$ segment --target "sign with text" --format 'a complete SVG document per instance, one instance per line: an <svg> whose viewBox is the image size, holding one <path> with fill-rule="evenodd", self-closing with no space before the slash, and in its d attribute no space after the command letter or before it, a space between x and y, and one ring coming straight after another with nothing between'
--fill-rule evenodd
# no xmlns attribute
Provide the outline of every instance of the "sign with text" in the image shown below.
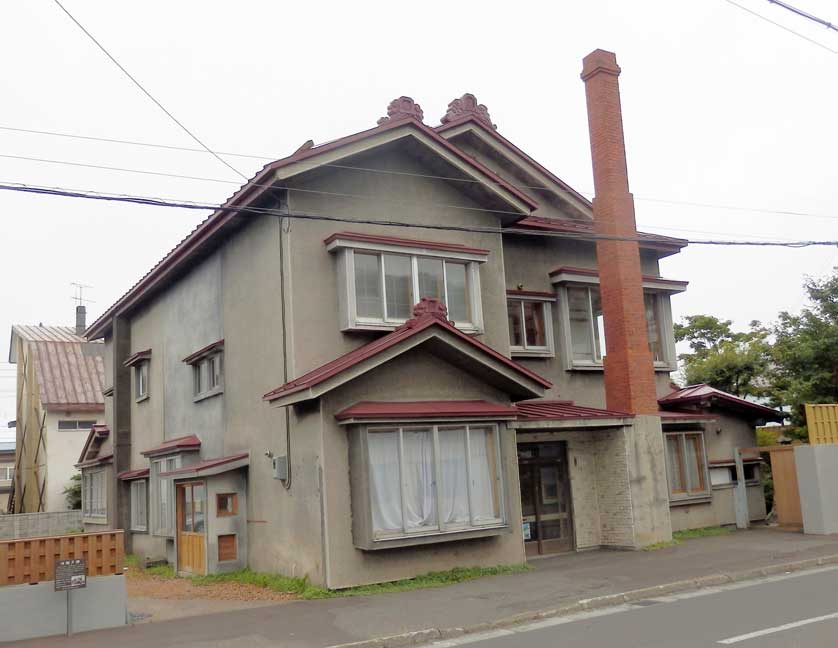
<svg viewBox="0 0 838 648"><path fill-rule="evenodd" d="M65 591L82 588L86 587L86 559L55 560L55 591Z"/></svg>

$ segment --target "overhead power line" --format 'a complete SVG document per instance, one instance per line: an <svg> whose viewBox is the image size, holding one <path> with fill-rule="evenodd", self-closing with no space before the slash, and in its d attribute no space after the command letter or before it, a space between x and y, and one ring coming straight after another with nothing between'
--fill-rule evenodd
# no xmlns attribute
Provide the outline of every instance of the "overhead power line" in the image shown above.
<svg viewBox="0 0 838 648"><path fill-rule="evenodd" d="M20 160L40 163L62 165L110 171L167 177L189 180L228 184L242 186L239 182L225 179L132 168L85 163L68 160L60 160L30 156L23 156L8 154L0 154L0 158ZM635 200L664 204L681 205L701 208L769 214L785 216L807 217L834 220L837 216L790 210L776 210L753 207L640 196L634 195ZM461 178L446 176L414 173L327 163L319 166L362 172L418 177L468 183L491 185L499 183L468 178ZM77 137L72 135L0 126L0 130L32 132L70 137ZM202 152L198 149L193 149L154 144L136 143L139 145ZM348 197L365 197L354 194L337 194L312 190L295 189L296 191L332 195L342 195ZM539 186L517 185L511 184L516 188L548 190L548 187ZM135 144L129 141L105 139L104 141ZM268 185L253 183L253 187L268 187ZM230 155L246 156L244 154L226 153ZM83 139L101 139L79 136ZM496 212L498 210L483 210Z"/></svg>
<svg viewBox="0 0 838 648"><path fill-rule="evenodd" d="M161 110L177 125L205 150L227 167L246 180L248 179L244 174L234 167L212 150L167 109L122 65L62 4L59 0L54 0L55 3L97 47L102 51L123 74L129 79Z"/></svg>
<svg viewBox="0 0 838 648"><path fill-rule="evenodd" d="M401 228L500 234L512 234L591 241L604 240L638 242L648 242L648 239L587 233L530 230L512 227L490 227L443 225L424 223L391 221L383 219L361 219L322 214L311 214L256 207L236 207L186 201L175 201L141 196L84 191L55 187L43 187L17 183L1 183L0 190L82 199L119 202L150 206L196 210L212 209L218 212L226 212L273 215L284 218L303 220L338 222L350 224L370 224ZM742 240L688 240L689 244L720 246L754 246L800 248L814 246L838 246L838 240L804 240L787 242Z"/></svg>
<svg viewBox="0 0 838 648"><path fill-rule="evenodd" d="M722 0L725 2L762 20L782 29L827 51L833 54L838 54L838 50L831 48L826 45L804 35L778 22L772 20L732 0Z"/></svg>
<svg viewBox="0 0 838 648"><path fill-rule="evenodd" d="M779 0L768 0L769 3L775 4L797 15L819 24L831 30L838 31L838 27L825 20Z"/></svg>

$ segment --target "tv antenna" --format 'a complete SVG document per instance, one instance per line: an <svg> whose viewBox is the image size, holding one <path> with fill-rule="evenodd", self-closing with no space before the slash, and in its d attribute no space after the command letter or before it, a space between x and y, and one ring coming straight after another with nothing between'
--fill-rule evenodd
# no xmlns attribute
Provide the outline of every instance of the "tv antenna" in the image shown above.
<svg viewBox="0 0 838 648"><path fill-rule="evenodd" d="M75 294L70 297L77 303L77 306L82 306L86 303L95 303L95 301L84 297L84 290L94 287L91 285L84 284L77 282L70 282L70 285L74 287L74 292Z"/></svg>

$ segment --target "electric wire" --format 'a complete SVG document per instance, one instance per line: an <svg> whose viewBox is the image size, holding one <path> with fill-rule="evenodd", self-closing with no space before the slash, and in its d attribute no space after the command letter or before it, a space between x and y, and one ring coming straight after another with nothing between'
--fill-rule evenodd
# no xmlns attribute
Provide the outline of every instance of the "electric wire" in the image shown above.
<svg viewBox="0 0 838 648"><path fill-rule="evenodd" d="M214 209L216 213L227 212L273 215L298 220L327 221L351 224L369 224L400 228L499 234L513 234L590 241L620 241L647 243L648 239L599 234L557 231L536 231L513 227L489 227L446 225L365 218L351 218L325 214L312 214L259 207L239 207L224 205L201 204L193 202L178 202L142 196L118 195L95 193L59 188L50 188L18 183L2 183L0 190L82 199L129 203L150 206L196 210ZM782 242L778 241L722 240L692 239L685 242L693 245L776 247L799 248L814 246L838 246L838 240L806 240Z"/></svg>
<svg viewBox="0 0 838 648"><path fill-rule="evenodd" d="M635 200L646 202L755 213L828 219L838 219L838 216L833 216L802 211L782 210L694 201L679 200L638 195L634 195ZM103 142L180 151L206 153L203 149L129 140L80 135L54 131L48 131L0 125L0 130L24 133ZM320 166L359 172L444 180L454 182L491 185L500 185L500 182L488 180L382 169L334 163L312 163L310 169ZM7 155L1 156L31 161L71 165L110 170L123 170L118 167L109 167L97 165L86 165L78 162L50 160L32 157ZM275 161L282 158L251 154L227 152L220 152L218 154L269 161ZM520 189L547 191L555 191L557 189L540 185L517 184L507 181L507 185ZM171 174L171 177L237 184L233 181ZM129 172L141 172L137 170L124 169ZM567 191L560 191L564 194L571 194Z"/></svg>
<svg viewBox="0 0 838 648"><path fill-rule="evenodd" d="M831 30L838 31L838 27L831 23L825 20L779 0L768 0L769 3L777 5L797 15L819 24Z"/></svg>
<svg viewBox="0 0 838 648"><path fill-rule="evenodd" d="M804 35L780 23L770 19L732 0L722 0L725 2L742 10L762 20L780 28L809 42L833 54L838 54L838 50L831 48L826 45Z"/></svg>
<svg viewBox="0 0 838 648"><path fill-rule="evenodd" d="M167 109L121 64L62 4L59 0L54 0L55 3L72 21L112 62L125 76L129 79L161 110L177 125L204 149L231 170L246 180L248 179L243 173L230 164L211 149Z"/></svg>

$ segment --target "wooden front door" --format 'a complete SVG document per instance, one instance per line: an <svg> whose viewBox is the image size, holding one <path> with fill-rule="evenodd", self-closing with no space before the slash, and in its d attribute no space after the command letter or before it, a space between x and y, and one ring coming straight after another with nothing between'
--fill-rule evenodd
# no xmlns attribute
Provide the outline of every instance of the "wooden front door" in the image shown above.
<svg viewBox="0 0 838 648"><path fill-rule="evenodd" d="M574 545L573 534L571 498L567 460L566 441L518 444L518 455L522 505L524 541L527 555L543 555L572 550Z"/></svg>
<svg viewBox="0 0 838 648"><path fill-rule="evenodd" d="M202 575L206 573L206 489L204 481L182 484L178 484L176 489L177 523L177 571L186 573Z"/></svg>

